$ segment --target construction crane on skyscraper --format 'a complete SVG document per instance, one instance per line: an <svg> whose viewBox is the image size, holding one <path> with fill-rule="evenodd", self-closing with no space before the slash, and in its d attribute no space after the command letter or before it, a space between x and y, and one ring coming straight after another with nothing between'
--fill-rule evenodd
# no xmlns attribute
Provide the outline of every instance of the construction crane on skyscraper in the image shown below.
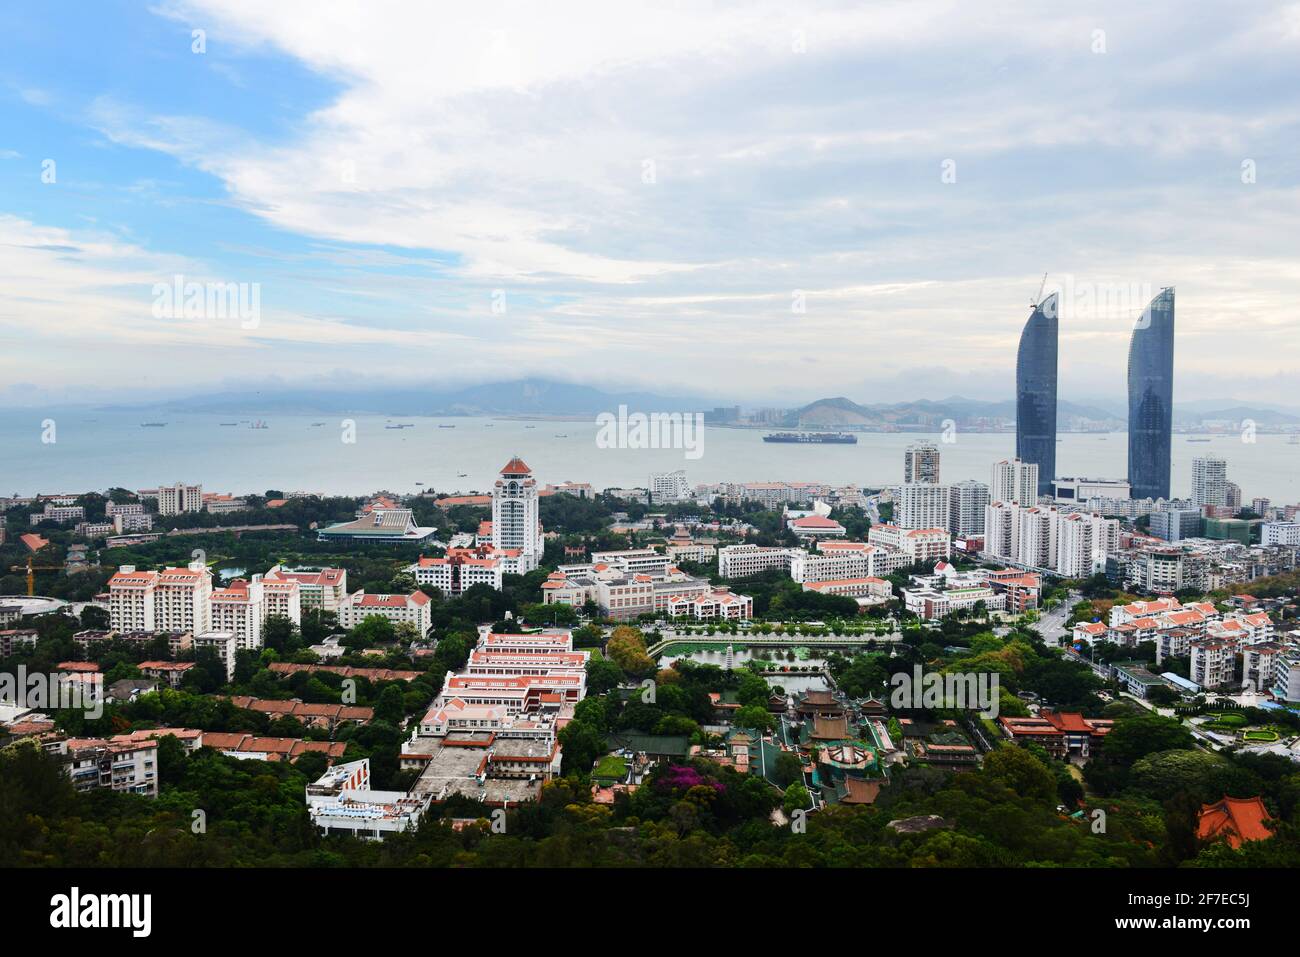
<svg viewBox="0 0 1300 957"><path fill-rule="evenodd" d="M1030 301L1031 310L1036 309L1042 301L1042 298L1048 273L1045 272L1036 297Z"/></svg>

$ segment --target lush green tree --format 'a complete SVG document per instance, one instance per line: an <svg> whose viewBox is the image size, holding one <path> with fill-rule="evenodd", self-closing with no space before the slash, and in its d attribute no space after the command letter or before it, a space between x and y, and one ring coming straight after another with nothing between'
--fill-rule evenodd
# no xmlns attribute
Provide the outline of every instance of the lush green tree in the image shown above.
<svg viewBox="0 0 1300 957"><path fill-rule="evenodd" d="M1118 720L1105 738L1103 752L1107 761L1122 765L1130 765L1149 754L1176 749L1191 749L1194 745L1194 739L1190 732L1179 720L1144 712L1138 715Z"/></svg>
<svg viewBox="0 0 1300 957"><path fill-rule="evenodd" d="M393 682L383 689L375 706L375 718L386 721L399 727L402 723L405 713L405 702L401 688Z"/></svg>
<svg viewBox="0 0 1300 957"><path fill-rule="evenodd" d="M616 687L626 679L622 670L614 661L606 659L597 659L589 662L587 666L587 681L589 694L602 694Z"/></svg>
<svg viewBox="0 0 1300 957"><path fill-rule="evenodd" d="M764 706L753 705L747 705L738 709L732 719L734 727L764 731L771 730L774 726L774 719Z"/></svg>
<svg viewBox="0 0 1300 957"><path fill-rule="evenodd" d="M612 631L607 647L607 655L625 672L630 675L641 675L649 673L654 667L654 663L646 653L644 637L638 629L628 626L618 626Z"/></svg>
<svg viewBox="0 0 1300 957"><path fill-rule="evenodd" d="M783 751L778 754L775 763L774 774L775 782L779 787L787 788L793 783L802 779L802 768L801 763L797 756L791 752Z"/></svg>
<svg viewBox="0 0 1300 957"><path fill-rule="evenodd" d="M984 776L1000 782L1015 793L1029 799L1053 804L1057 802L1057 781L1051 769L1041 760L1025 749L1012 744L1004 744L985 756L983 768Z"/></svg>
<svg viewBox="0 0 1300 957"><path fill-rule="evenodd" d="M347 634L340 642L344 647L354 650L370 648L380 644L388 644L396 641L396 632L393 622L381 615L368 615Z"/></svg>
<svg viewBox="0 0 1300 957"><path fill-rule="evenodd" d="M793 782L785 791L783 801L783 808L786 814L790 815L797 809L806 809L810 806L811 798L807 789L802 782Z"/></svg>

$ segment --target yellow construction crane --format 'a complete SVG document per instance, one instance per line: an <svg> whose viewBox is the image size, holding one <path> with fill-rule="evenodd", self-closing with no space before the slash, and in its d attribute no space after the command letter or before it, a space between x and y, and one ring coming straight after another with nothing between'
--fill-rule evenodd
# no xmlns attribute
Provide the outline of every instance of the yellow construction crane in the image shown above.
<svg viewBox="0 0 1300 957"><path fill-rule="evenodd" d="M39 570L42 571L62 571L65 566L59 565L54 565L40 566L34 565L30 556L26 561L26 566L17 565L9 567L11 572L22 572L25 568L27 583L27 593L28 597L34 596L34 572Z"/></svg>

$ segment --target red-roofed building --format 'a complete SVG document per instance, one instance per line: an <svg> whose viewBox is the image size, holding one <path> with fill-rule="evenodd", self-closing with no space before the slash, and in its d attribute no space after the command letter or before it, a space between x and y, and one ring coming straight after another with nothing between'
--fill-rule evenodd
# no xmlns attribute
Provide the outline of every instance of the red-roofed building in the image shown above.
<svg viewBox="0 0 1300 957"><path fill-rule="evenodd" d="M520 554L518 549L500 551L488 543L474 548L449 548L443 557L422 557L404 570L412 574L418 584L435 587L447 595L459 595L475 585L484 584L498 591L502 588L504 574L511 571Z"/></svg>
<svg viewBox="0 0 1300 957"><path fill-rule="evenodd" d="M1085 760L1099 752L1104 736L1113 728L1114 720L1087 718L1078 713L1060 713L1044 709L1037 717L1001 717L998 721L1006 735L1016 743L1031 741L1041 746L1054 757L1064 759L1075 757Z"/></svg>
<svg viewBox="0 0 1300 957"><path fill-rule="evenodd" d="M1042 584L1041 574L1010 568L988 572L987 581L995 592L1006 595L1005 606L1007 611L1014 613L1023 613L1038 608Z"/></svg>
<svg viewBox="0 0 1300 957"><path fill-rule="evenodd" d="M413 625L421 638L428 633L431 626L431 601L427 595L419 591L406 595L366 594L363 590L347 597L339 609L338 618L340 626L347 628L355 627L368 617L375 616L383 617L394 623L407 622Z"/></svg>
<svg viewBox="0 0 1300 957"><path fill-rule="evenodd" d="M505 465L494 485L491 499L492 509L492 529L491 544L501 553L516 552L515 557L510 559L506 569L509 573L526 574L536 568L540 562L544 547L543 533L539 518L539 498L537 485L528 466L516 455Z"/></svg>
<svg viewBox="0 0 1300 957"><path fill-rule="evenodd" d="M316 609L337 613L339 607L347 596L347 571L341 568L321 568L291 569L275 565L261 578L270 603L270 594L279 590L290 583L297 584L299 609ZM292 613L280 612L292 618ZM268 607L268 614L273 612Z"/></svg>
<svg viewBox="0 0 1300 957"><path fill-rule="evenodd" d="M845 596L857 599L860 606L864 606L888 601L892 596L892 586L887 580L873 576L833 579L803 583L803 591L812 591L822 594Z"/></svg>
<svg viewBox="0 0 1300 957"><path fill-rule="evenodd" d="M787 527L797 536L804 538L814 538L841 537L846 534L845 528L834 520L818 515L809 515L787 521Z"/></svg>
<svg viewBox="0 0 1300 957"><path fill-rule="evenodd" d="M147 678L158 679L174 689L179 687L186 672L195 667L195 662L146 661L140 663L138 667L142 675Z"/></svg>
<svg viewBox="0 0 1300 957"><path fill-rule="evenodd" d="M457 506L484 507L490 506L492 500L490 495L464 495L462 496L445 496L435 500L435 504L443 509Z"/></svg>
<svg viewBox="0 0 1300 957"><path fill-rule="evenodd" d="M1247 799L1226 797L1218 802L1202 806L1198 818L1197 838L1203 841L1225 840L1234 849L1239 848L1245 841L1266 840L1274 835L1267 823L1273 819L1259 796Z"/></svg>
<svg viewBox="0 0 1300 957"><path fill-rule="evenodd" d="M28 533L20 536L20 541L33 553L45 547L49 544L48 540L37 534L33 533Z"/></svg>

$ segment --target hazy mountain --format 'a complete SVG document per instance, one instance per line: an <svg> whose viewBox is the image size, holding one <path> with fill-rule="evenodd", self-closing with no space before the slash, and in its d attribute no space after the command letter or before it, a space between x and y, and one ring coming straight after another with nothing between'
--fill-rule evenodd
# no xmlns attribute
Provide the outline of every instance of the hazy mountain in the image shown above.
<svg viewBox="0 0 1300 957"><path fill-rule="evenodd" d="M120 409L152 409L183 413L263 415L280 414L502 415L588 417L626 405L630 411L708 411L721 404L719 400L692 396L668 396L652 393L606 391L595 387L534 377L448 389L443 385L361 387L348 390L274 387L222 392L157 403L108 407ZM844 396L824 398L787 411L779 423L786 427L831 427L871 429L939 429L947 418L961 426L995 427L1015 422L1014 400L990 401L954 396L894 403L860 404ZM1199 402L1175 406L1175 426L1188 429L1209 420L1238 422L1247 418L1266 428L1300 424L1300 415L1265 407ZM1122 429L1126 414L1123 406L1097 399L1087 404L1058 401L1059 426L1068 429L1072 419L1085 419Z"/></svg>
<svg viewBox="0 0 1300 957"><path fill-rule="evenodd" d="M1244 419L1250 419L1260 426L1283 426L1300 424L1300 415L1278 411L1269 408L1241 405L1227 408L1213 408L1195 412L1175 406L1174 420L1176 424L1188 424L1193 425L1208 421L1239 423Z"/></svg>
<svg viewBox="0 0 1300 957"><path fill-rule="evenodd" d="M607 392L588 386L534 378L451 389L431 386L425 390L416 386L360 388L351 390L285 389L247 390L203 395L135 408L153 408L182 413L256 414L292 414L341 413L399 415L528 415L551 416L593 415L605 411L616 412L620 403L628 406L630 411L698 411L712 408L717 402L691 397L670 397L642 392Z"/></svg>
<svg viewBox="0 0 1300 957"><path fill-rule="evenodd" d="M1012 399L996 402L975 400L955 396L944 399L862 405L844 397L822 399L790 411L782 423L788 426L822 427L826 426L876 428L940 428L945 419L951 419L960 426L980 422L986 425L1009 424L1015 420L1015 403ZM1058 403L1058 412L1062 420L1078 417L1102 421L1112 421L1115 417L1104 409L1062 401Z"/></svg>

